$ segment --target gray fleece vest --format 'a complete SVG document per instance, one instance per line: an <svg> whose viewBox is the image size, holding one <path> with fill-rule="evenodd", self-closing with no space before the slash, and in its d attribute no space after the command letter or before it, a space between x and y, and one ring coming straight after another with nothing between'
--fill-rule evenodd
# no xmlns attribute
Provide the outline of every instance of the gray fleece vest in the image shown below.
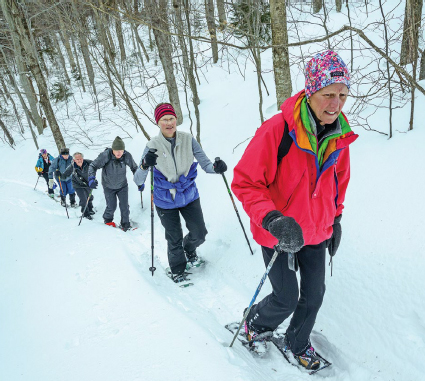
<svg viewBox="0 0 425 381"><path fill-rule="evenodd" d="M158 155L156 168L166 177L169 182L173 183L179 180L180 175L188 176L187 175L194 160L194 157L192 147L192 135L189 133L178 131L176 133L176 142L174 150L174 160L171 150L171 143L159 132L158 136L151 139L146 145L150 148L158 149L156 153ZM176 189L169 190L174 198L175 190Z"/></svg>
<svg viewBox="0 0 425 381"><path fill-rule="evenodd" d="M171 150L171 144L160 132L159 135L151 139L147 144L148 147L157 149L156 155L158 155L156 168L166 177L169 182L176 182L183 173L186 177L194 160L194 157L192 147L192 135L188 133L177 131L176 134L176 142L174 150L174 160Z"/></svg>

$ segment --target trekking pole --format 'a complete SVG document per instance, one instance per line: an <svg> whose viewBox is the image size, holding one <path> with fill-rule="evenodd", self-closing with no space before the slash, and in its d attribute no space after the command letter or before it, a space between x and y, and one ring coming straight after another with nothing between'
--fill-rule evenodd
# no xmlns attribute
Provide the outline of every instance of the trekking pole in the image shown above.
<svg viewBox="0 0 425 381"><path fill-rule="evenodd" d="M67 208L66 200L66 196L64 195L63 188L62 188L60 176L58 176L60 188L63 196L65 197L65 206L68 219L69 219L69 216Z"/></svg>
<svg viewBox="0 0 425 381"><path fill-rule="evenodd" d="M142 210L144 206L143 205L143 196L142 192L140 192L141 196L141 204Z"/></svg>
<svg viewBox="0 0 425 381"><path fill-rule="evenodd" d="M79 222L78 226L80 226L82 219L85 213L86 209L88 205L88 203L92 194L93 190L92 188L87 199L87 201L82 213L82 215Z"/></svg>
<svg viewBox="0 0 425 381"><path fill-rule="evenodd" d="M222 175L224 181L229 195L233 204L235 212L236 212L238 218L244 234L248 245L252 255L253 255L253 252L250 244L245 230L243 225L238 211L233 197L226 178L223 172ZM216 157L215 159L215 163L216 162L220 160L220 157Z"/></svg>
<svg viewBox="0 0 425 381"><path fill-rule="evenodd" d="M279 249L277 244L274 248L275 250L274 254L269 263L263 276L251 301L249 306L246 310L243 318L237 330L229 347L233 347L232 346L235 340L238 335L243 323L248 315L264 283L264 282L268 275L275 260L278 255L280 250Z"/></svg>
<svg viewBox="0 0 425 381"><path fill-rule="evenodd" d="M151 167L151 217L151 239L152 259L152 266L148 270L152 272L152 276L153 276L156 269L154 266L154 204L153 200L154 194L153 195L154 190L153 171L153 167Z"/></svg>
<svg viewBox="0 0 425 381"><path fill-rule="evenodd" d="M38 178L35 186L34 189L35 190L38 183L39 179L41 176L38 176Z"/></svg>

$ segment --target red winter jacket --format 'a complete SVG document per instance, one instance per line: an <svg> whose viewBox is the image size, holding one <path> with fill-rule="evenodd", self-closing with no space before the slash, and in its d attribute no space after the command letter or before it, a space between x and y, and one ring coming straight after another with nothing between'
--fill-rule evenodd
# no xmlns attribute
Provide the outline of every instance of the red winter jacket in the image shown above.
<svg viewBox="0 0 425 381"><path fill-rule="evenodd" d="M281 112L265 122L257 131L234 170L234 178L232 184L232 191L241 202L251 221L250 226L255 240L258 244L271 248L278 243L277 239L261 226L263 219L270 211L279 210L283 215L293 217L302 228L305 245L319 244L332 236L334 218L342 213L345 195L350 176L349 145L359 136L352 132L345 120L343 134L330 140L324 155L323 164L320 170L316 152L313 152L300 116L300 105L305 95L303 91L283 102ZM278 166L278 148L283 136L286 121L289 128L289 134L294 141L288 153Z"/></svg>

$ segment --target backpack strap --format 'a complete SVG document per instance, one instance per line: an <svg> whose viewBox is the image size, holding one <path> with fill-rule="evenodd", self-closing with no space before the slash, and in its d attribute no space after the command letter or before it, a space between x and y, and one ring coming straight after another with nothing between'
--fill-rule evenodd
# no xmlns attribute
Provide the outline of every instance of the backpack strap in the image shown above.
<svg viewBox="0 0 425 381"><path fill-rule="evenodd" d="M285 120L285 123L284 132L280 143L278 149L277 162L278 166L282 160L288 153L290 149L293 142L293 140L289 134L289 127L287 122Z"/></svg>

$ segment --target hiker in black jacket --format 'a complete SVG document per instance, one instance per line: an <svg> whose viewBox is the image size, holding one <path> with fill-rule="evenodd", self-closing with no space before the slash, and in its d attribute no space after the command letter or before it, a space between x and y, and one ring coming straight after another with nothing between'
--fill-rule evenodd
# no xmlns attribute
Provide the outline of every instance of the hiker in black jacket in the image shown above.
<svg viewBox="0 0 425 381"><path fill-rule="evenodd" d="M93 207L93 196L89 194L93 191L88 185L88 175L89 167L93 160L84 159L84 154L77 152L73 154L73 159L72 163L68 166L62 176L69 177L72 173L72 185L76 192L79 198L79 204L83 213L84 211L84 217L92 221L92 217L95 213ZM87 201L90 195L90 198L87 204ZM85 209L86 203L87 207Z"/></svg>
<svg viewBox="0 0 425 381"><path fill-rule="evenodd" d="M125 231L131 229L129 217L130 212L128 202L128 185L126 175L126 166L129 166L133 174L134 174L138 167L131 154L125 150L125 145L123 141L120 137L116 137L112 144L112 148L108 148L97 157L89 166L88 179L88 184L90 188L97 189L98 182L95 177L98 169L102 168L102 182L106 203L106 208L103 216L105 224L116 227L113 221L114 213L117 206L117 199L118 197L121 214L121 222L120 227Z"/></svg>

